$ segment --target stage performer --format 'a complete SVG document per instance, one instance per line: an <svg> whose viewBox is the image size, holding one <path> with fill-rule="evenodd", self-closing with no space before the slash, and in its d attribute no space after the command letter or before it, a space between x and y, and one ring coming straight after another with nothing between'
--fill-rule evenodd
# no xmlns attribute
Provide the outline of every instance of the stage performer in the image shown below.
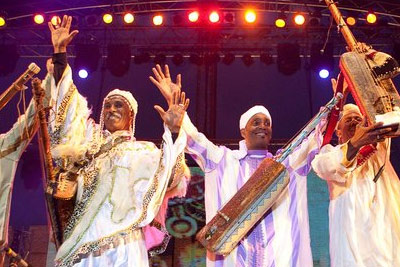
<svg viewBox="0 0 400 267"><path fill-rule="evenodd" d="M25 149L32 139L38 128L37 114L34 100L32 99L25 110L25 114L21 115L11 129L6 133L0 135L0 266L3 266L4 253L1 253L2 245L7 245L8 241L8 230L12 192L15 175L19 161ZM47 61L47 69L49 73L52 73L51 59ZM48 107L48 97L43 100L44 107Z"/></svg>
<svg viewBox="0 0 400 267"><path fill-rule="evenodd" d="M52 141L52 155L64 170L71 166L78 166L84 161L77 173L77 188L75 209L64 233L64 241L58 249L55 261L57 266L148 266L148 249L155 246L160 252L166 245L164 222L167 204L165 200L168 196L183 194L187 183L187 176L184 172L183 151L186 140L186 134L180 130L180 124L184 113L189 103L185 96L175 95L167 112L161 110L161 116L165 124L165 131L162 138L162 148L158 149L152 142L135 141L135 121L138 110L138 104L130 92L117 89L113 90L104 98L99 125L89 118L90 113L86 99L80 95L73 82L71 67L67 65L66 48L78 31L70 31L72 17L64 16L60 26L54 26L49 23L54 51L53 59L54 65L54 77L51 82L51 94L55 101L54 116L50 118L50 133ZM176 139L173 143L171 132L175 134ZM177 113L182 115L174 117Z"/></svg>
<svg viewBox="0 0 400 267"><path fill-rule="evenodd" d="M330 249L331 266L335 267L350 266L400 266L400 182L390 162L390 147L391 139L386 137L390 131L379 123L366 127L366 121L355 104L346 104L336 128L339 144L335 146L329 145L325 146L312 162L312 167L319 176L327 181L330 195L329 217Z"/></svg>
<svg viewBox="0 0 400 267"><path fill-rule="evenodd" d="M310 242L307 202L307 175L311 167L311 161L319 150L322 140L321 130L325 123L321 121L320 125L310 135L283 163L290 172L290 182L288 188L272 209L239 244L227 257L207 253L207 266L246 266L250 267L257 266L297 266L301 267L313 265ZM224 146L218 146L208 140L206 136L198 131L186 113L183 121L182 128L186 133L188 137L185 151L191 155L205 173L205 193L206 219L208 223L225 203L229 201L251 176L263 159L274 157L267 149L272 136L272 119L268 110L263 106L258 105L252 107L240 117L239 128L243 140L239 144L239 150L232 150ZM150 78L167 100L171 98L171 93L179 89L180 84L171 84L168 66L165 67L165 74L158 65L153 69L154 77Z"/></svg>

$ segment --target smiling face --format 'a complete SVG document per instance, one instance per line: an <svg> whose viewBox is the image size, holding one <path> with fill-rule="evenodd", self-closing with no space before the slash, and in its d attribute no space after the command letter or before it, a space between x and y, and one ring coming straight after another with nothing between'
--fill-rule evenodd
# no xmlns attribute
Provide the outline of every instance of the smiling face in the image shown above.
<svg viewBox="0 0 400 267"><path fill-rule="evenodd" d="M244 129L241 129L241 136L245 139L247 148L249 150L263 150L267 149L271 139L272 135L271 121L264 113L258 113L253 116L250 119L247 123Z"/></svg>
<svg viewBox="0 0 400 267"><path fill-rule="evenodd" d="M336 133L339 139L339 143L341 144L346 142L351 138L354 136L355 130L358 124L362 123L362 118L360 114L356 112L352 112L350 113L345 115L339 122L339 123L337 127Z"/></svg>
<svg viewBox="0 0 400 267"><path fill-rule="evenodd" d="M106 99L104 105L103 118L105 127L108 131L112 133L119 130L130 130L130 126L133 116L134 115L125 99L121 96L113 96Z"/></svg>

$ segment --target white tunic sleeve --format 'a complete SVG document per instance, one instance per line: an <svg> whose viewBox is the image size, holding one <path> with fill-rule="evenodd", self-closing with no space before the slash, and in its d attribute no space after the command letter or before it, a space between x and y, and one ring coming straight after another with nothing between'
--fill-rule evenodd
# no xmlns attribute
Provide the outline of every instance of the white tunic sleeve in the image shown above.
<svg viewBox="0 0 400 267"><path fill-rule="evenodd" d="M223 157L224 153L224 148L218 146L211 142L204 134L200 133L190 120L190 119L186 113L182 124L182 128L187 135L187 144L185 150L185 152L189 153L201 168L204 171L209 171L214 170Z"/></svg>
<svg viewBox="0 0 400 267"><path fill-rule="evenodd" d="M49 120L49 129L52 140L52 153L55 158L66 157L72 158L74 160L79 160L88 149L88 143L94 138L94 134L98 128L93 121L89 119L90 111L88 107L86 99L81 95L79 93L76 87L73 83L72 76L72 72L70 66L68 65L65 70L59 83L58 86L55 85L54 78L50 77L50 81L44 83L47 91L50 91L52 102L55 102Z"/></svg>
<svg viewBox="0 0 400 267"><path fill-rule="evenodd" d="M349 166L343 165L345 155L344 154L344 149L341 148L347 144L345 144L334 147L331 145L327 145L321 149L321 152L316 156L312 162L312 167L318 176L322 178L322 179L334 181L342 183L346 183L346 177L350 172L356 168L356 160L353 160Z"/></svg>

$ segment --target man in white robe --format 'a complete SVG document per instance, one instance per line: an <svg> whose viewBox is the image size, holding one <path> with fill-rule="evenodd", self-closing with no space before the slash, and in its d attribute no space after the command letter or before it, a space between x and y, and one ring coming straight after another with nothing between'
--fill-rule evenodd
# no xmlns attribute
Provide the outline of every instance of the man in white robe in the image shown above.
<svg viewBox="0 0 400 267"><path fill-rule="evenodd" d="M348 104L344 106L341 118L338 123L336 132L339 139L339 146L328 145L324 146L311 164L318 176L327 181L330 194L329 219L331 267L344 267L361 266L365 267L388 266L400 266L400 182L390 162L390 138L384 138L391 129L383 128L381 123L366 127L359 109L356 105Z"/></svg>
<svg viewBox="0 0 400 267"><path fill-rule="evenodd" d="M77 30L70 33L71 17L64 16L61 26L55 27L49 23L54 50L53 58L55 75L51 79L51 96L55 103L53 115L50 119L50 131L52 142L52 155L62 168L68 169L76 163L82 164L77 173L77 181L78 185L75 208L64 233L64 241L58 249L56 259L56 266L130 266L135 267L148 266L148 250L152 247L166 244L164 223L166 203L166 191L170 196L182 193L186 180L180 164L176 164L178 156L182 154L186 140L185 132L179 132L179 127L166 127L177 123L169 114L170 109L177 109L182 116L188 105L188 101L179 97L172 102L168 111L158 110L165 123L162 149L158 149L153 143L134 140L135 120L138 110L137 102L130 92L117 89L110 92L103 101L100 124L96 124L89 118L90 112L85 98L81 96L73 83L71 69L66 62L66 48L68 44L77 33ZM177 135L177 140L173 142L171 131Z"/></svg>
<svg viewBox="0 0 400 267"><path fill-rule="evenodd" d="M311 162L322 143L321 129L323 129L324 123L323 121L283 163L288 170L290 175L289 185L275 205L254 227L248 234L228 256L221 256L207 252L207 266L229 267L234 266L263 267L282 266L289 266L308 267L313 265L311 252L307 205L307 175L311 167ZM209 222L216 214L238 191L247 181L264 159L274 157L267 149L272 135L272 119L268 110L264 107L259 105L251 108L242 115L239 122L239 127L243 139L239 144L239 150L232 150L224 146L218 146L213 143L193 125L188 116L184 117L182 128L188 136L185 151L190 154L205 173L205 193L206 221ZM171 91L179 90L180 82L178 78L178 84L171 84L168 66L162 71L161 67L157 65L153 70L154 76L150 78L167 100Z"/></svg>
<svg viewBox="0 0 400 267"><path fill-rule="evenodd" d="M0 135L0 252L1 250L1 244L8 244L8 230L13 186L15 175L19 161L25 149L32 139L38 128L38 122L36 114L36 109L34 100L32 98L24 114L19 117L11 129L6 133ZM49 60L46 68L50 74L53 70ZM44 98L43 103L44 107L48 107L49 98ZM4 253L0 253L0 266L2 266L2 262L4 259Z"/></svg>
<svg viewBox="0 0 400 267"><path fill-rule="evenodd" d="M34 101L31 101L24 115L20 116L17 121L8 132L0 135L0 252L2 243L3 244L7 244L8 240L8 229L13 185L15 174L18 164L20 158L27 145L28 145L38 128L38 126ZM0 253L0 266L2 266L2 262L4 259L4 254Z"/></svg>

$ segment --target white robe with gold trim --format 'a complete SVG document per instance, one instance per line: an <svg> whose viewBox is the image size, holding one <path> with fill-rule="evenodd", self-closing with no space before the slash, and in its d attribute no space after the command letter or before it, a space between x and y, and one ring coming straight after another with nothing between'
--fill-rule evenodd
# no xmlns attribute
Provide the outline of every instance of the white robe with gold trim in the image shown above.
<svg viewBox="0 0 400 267"><path fill-rule="evenodd" d="M88 165L79 171L77 199L74 212L65 232L65 240L58 250L56 257L56 264L60 266L148 266L148 252L145 243L155 243L146 241L143 227L149 225L156 216L163 202L171 173L177 157L183 151L186 141L186 135L182 131L174 144L169 129L165 127L162 150L158 149L153 143L130 140L116 145L111 149L96 158ZM53 154L54 158L67 159L73 162L84 158L87 151L94 151L102 144L110 142L120 136L130 136L129 131L118 131L112 134L106 132L100 132L100 127L89 118L90 112L85 99L78 92L73 84L71 70L68 65L57 88L53 79L51 94L56 103L55 112L55 118L50 118Z"/></svg>

